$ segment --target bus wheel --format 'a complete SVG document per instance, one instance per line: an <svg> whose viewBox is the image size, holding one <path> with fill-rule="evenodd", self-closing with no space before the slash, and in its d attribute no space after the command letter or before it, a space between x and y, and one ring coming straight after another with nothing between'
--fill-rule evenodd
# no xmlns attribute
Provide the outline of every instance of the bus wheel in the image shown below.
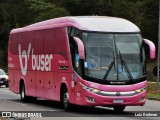
<svg viewBox="0 0 160 120"><path fill-rule="evenodd" d="M69 97L68 90L66 90L63 92L62 99L62 103L65 110L70 110L71 108L71 104L69 102Z"/></svg>
<svg viewBox="0 0 160 120"><path fill-rule="evenodd" d="M26 102L28 99L25 93L25 85L24 84L25 83L21 84L20 89L20 97L22 102Z"/></svg>
<svg viewBox="0 0 160 120"><path fill-rule="evenodd" d="M125 106L115 106L113 107L115 112L123 112L125 108Z"/></svg>

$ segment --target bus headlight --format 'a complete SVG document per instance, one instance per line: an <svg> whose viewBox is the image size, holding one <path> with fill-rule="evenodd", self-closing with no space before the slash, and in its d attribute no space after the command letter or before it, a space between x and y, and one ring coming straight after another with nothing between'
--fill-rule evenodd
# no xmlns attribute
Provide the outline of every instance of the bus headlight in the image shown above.
<svg viewBox="0 0 160 120"><path fill-rule="evenodd" d="M146 87L145 87L143 88L142 88L135 90L136 93L140 93L146 91Z"/></svg>
<svg viewBox="0 0 160 120"><path fill-rule="evenodd" d="M85 90L89 92L96 93L102 92L100 90L86 86L84 84L80 83L81 87Z"/></svg>

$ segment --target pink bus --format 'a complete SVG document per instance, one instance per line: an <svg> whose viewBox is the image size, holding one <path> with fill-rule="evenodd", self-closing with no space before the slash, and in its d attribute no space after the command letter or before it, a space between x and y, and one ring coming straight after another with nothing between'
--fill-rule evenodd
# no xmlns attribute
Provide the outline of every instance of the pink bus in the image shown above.
<svg viewBox="0 0 160 120"><path fill-rule="evenodd" d="M25 27L12 30L9 37L8 60L9 88L11 91L20 95L22 101L35 100L38 98L42 98L55 101L60 101L66 110L70 109L72 104L84 106L102 106L113 107L115 111L123 111L126 106L144 106L146 99L146 88L147 84L146 79L146 65L144 48L143 47L144 43L148 43L150 50L150 57L151 59L155 58L155 46L151 41L142 38L139 28L132 23L124 19L112 17L96 16L83 16L79 17L63 17L49 20L33 24Z"/></svg>

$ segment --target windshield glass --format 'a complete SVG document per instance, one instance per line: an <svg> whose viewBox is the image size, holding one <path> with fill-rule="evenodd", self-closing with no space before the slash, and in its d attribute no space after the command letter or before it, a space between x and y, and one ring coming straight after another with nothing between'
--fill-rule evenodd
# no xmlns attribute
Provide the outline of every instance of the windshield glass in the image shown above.
<svg viewBox="0 0 160 120"><path fill-rule="evenodd" d="M126 34L120 35L122 34L116 34L115 36L115 40L117 55L117 61L119 77L119 80L136 79L137 79L143 76L143 68L144 64L142 57L141 57L143 53L142 50L141 46L142 42L142 38L137 34Z"/></svg>
<svg viewBox="0 0 160 120"><path fill-rule="evenodd" d="M86 76L103 80L114 81L120 80L121 81L132 80L137 79L142 77L144 73L144 56L142 48L142 39L140 35L141 34L115 34L99 33L83 32L82 35L82 39L84 43L86 55L85 62L85 68L84 72L85 76Z"/></svg>

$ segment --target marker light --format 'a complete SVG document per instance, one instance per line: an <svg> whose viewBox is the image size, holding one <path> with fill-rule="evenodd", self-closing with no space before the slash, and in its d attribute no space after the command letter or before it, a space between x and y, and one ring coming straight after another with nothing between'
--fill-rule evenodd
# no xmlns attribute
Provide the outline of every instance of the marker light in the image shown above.
<svg viewBox="0 0 160 120"><path fill-rule="evenodd" d="M95 99L94 99L90 97L86 97L87 101L93 103L95 103Z"/></svg>
<svg viewBox="0 0 160 120"><path fill-rule="evenodd" d="M142 102L146 99L145 98L144 96L140 98L138 102Z"/></svg>

